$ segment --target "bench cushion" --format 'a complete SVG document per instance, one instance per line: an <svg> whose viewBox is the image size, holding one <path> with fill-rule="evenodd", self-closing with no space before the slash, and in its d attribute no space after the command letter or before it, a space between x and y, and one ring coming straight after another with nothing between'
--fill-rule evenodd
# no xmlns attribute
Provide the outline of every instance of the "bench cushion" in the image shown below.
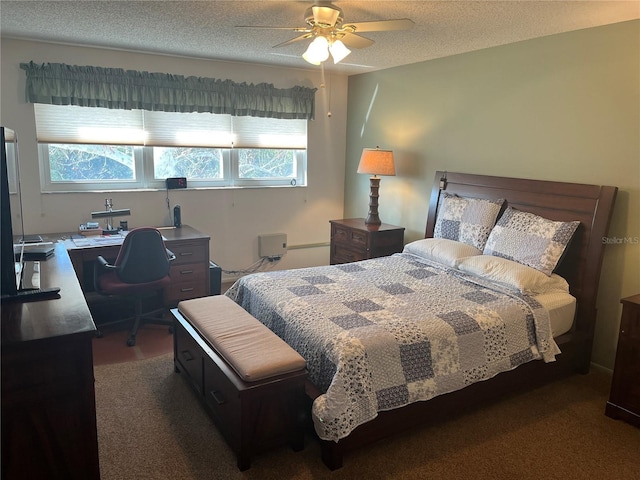
<svg viewBox="0 0 640 480"><path fill-rule="evenodd" d="M182 301L178 305L178 309L200 334L234 369L243 381L250 382L298 371L306 367L305 359L279 337L228 297L220 295Z"/></svg>

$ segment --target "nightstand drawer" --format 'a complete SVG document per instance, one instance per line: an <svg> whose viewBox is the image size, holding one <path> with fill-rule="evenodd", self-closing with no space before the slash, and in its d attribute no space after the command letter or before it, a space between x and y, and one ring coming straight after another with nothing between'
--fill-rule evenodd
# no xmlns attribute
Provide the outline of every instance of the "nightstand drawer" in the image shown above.
<svg viewBox="0 0 640 480"><path fill-rule="evenodd" d="M356 251L345 248L340 245L332 245L331 250L331 256L334 264L348 263L363 260L367 258L365 251Z"/></svg>
<svg viewBox="0 0 640 480"><path fill-rule="evenodd" d="M332 227L332 240L336 243L340 243L353 245L355 247L366 248L367 242L367 233L362 231L356 230L334 224Z"/></svg>

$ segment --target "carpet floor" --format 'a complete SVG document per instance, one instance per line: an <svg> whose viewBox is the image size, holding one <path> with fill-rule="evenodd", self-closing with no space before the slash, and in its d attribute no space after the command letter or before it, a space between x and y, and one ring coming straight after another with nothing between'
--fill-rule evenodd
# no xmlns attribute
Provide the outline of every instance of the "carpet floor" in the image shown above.
<svg viewBox="0 0 640 480"><path fill-rule="evenodd" d="M174 373L172 354L126 363L95 366L98 435L102 480L139 479L178 479L182 480L229 479L283 480L354 479L549 479L640 480L640 429L606 417L603 412L610 388L610 376L601 372L580 375L484 406L473 412L432 426L425 426L347 455L342 469L331 472L321 463L319 444L309 435L303 451L297 453L285 446L253 457L251 468L243 473L237 470L235 457L180 374Z"/></svg>

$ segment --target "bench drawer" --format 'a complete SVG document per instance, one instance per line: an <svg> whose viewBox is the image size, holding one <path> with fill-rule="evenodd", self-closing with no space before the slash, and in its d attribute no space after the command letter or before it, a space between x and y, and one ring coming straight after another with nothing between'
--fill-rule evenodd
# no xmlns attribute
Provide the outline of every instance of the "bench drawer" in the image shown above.
<svg viewBox="0 0 640 480"><path fill-rule="evenodd" d="M186 373L189 380L193 387L201 394L203 390L203 369L202 350L198 344L179 322L174 322L174 335L175 359L180 365L182 370Z"/></svg>
<svg viewBox="0 0 640 480"><path fill-rule="evenodd" d="M204 389L203 393L206 404L208 405L215 422L223 432L232 448L239 448L239 438L241 422L241 403L238 391L233 384L227 377L210 358L206 358L204 362Z"/></svg>

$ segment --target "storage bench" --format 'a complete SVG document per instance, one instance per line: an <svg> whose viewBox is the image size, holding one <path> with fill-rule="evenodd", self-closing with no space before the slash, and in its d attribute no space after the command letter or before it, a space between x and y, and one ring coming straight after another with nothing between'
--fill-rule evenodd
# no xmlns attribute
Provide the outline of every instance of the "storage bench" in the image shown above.
<svg viewBox="0 0 640 480"><path fill-rule="evenodd" d="M174 344L174 363L176 372L182 372L202 402L237 457L238 469L243 470L249 469L251 456L258 451L288 443L296 452L304 448L304 417L306 369L305 360L280 338L228 297L218 295L183 301L171 311L175 319Z"/></svg>

